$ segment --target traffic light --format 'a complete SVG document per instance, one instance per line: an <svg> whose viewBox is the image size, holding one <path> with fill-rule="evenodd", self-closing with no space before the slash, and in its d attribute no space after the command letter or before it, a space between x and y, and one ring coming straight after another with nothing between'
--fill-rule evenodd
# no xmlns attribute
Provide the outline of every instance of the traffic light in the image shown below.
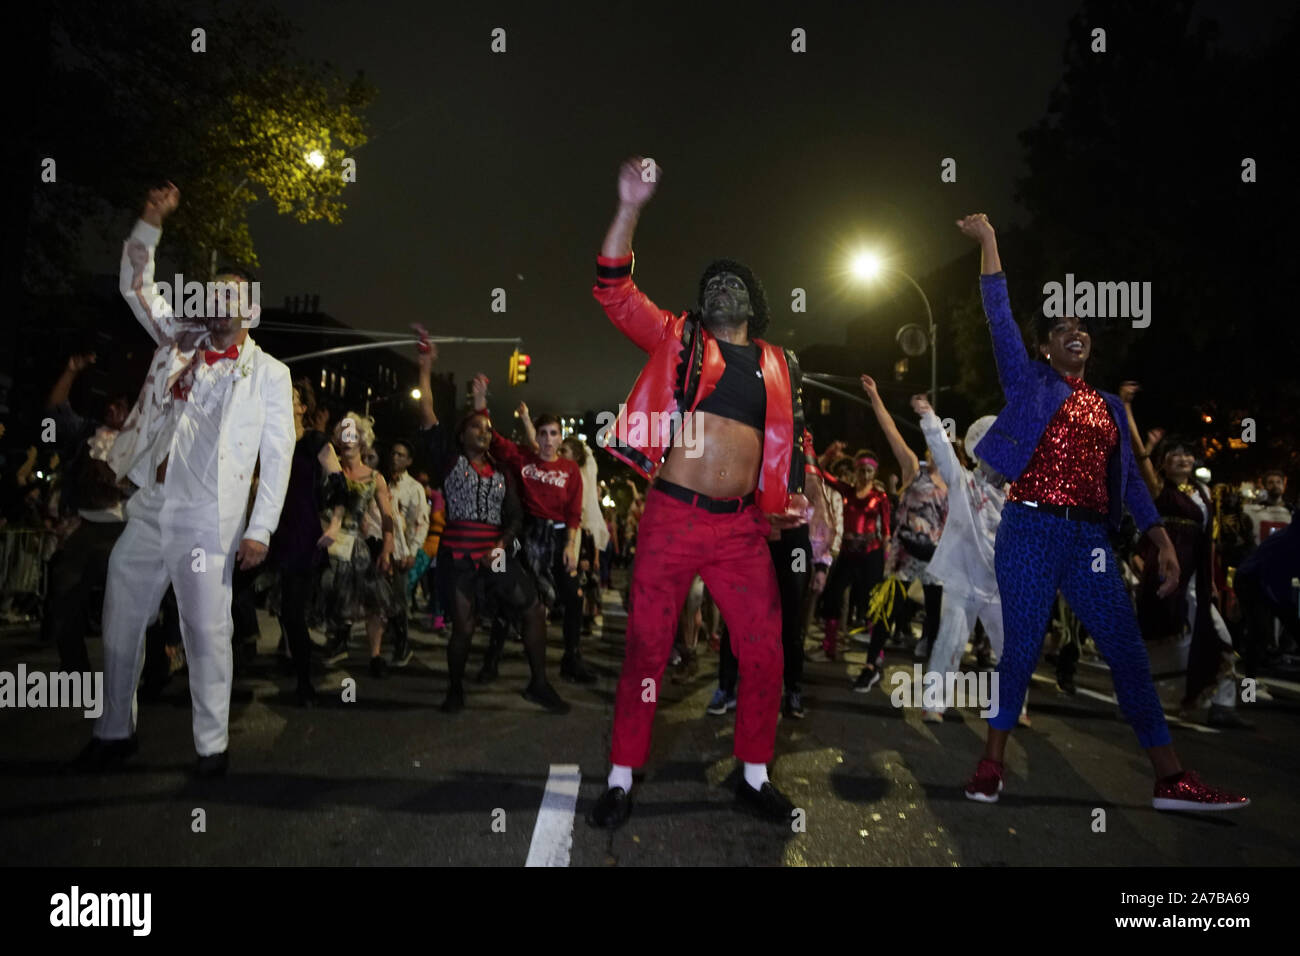
<svg viewBox="0 0 1300 956"><path fill-rule="evenodd" d="M528 378L528 372L531 361L530 355L522 354L516 349L511 354L509 368L509 382L512 386L526 383Z"/></svg>

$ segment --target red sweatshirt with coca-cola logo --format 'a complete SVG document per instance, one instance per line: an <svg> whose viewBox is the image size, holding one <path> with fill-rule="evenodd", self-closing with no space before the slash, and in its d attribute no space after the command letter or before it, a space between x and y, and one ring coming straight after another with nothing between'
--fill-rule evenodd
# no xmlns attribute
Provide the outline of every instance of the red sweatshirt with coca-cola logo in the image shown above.
<svg viewBox="0 0 1300 956"><path fill-rule="evenodd" d="M522 448L493 430L490 452L493 457L513 468L520 480L519 485L520 497L527 513L547 520L565 523L568 528L577 530L581 525L582 497L582 482L581 471L575 462L562 458L548 462L529 449Z"/></svg>

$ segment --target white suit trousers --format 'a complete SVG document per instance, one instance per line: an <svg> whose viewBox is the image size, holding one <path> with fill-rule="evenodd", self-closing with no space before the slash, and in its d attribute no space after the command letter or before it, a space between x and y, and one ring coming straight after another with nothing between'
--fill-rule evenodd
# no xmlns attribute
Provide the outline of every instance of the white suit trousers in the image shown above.
<svg viewBox="0 0 1300 956"><path fill-rule="evenodd" d="M227 750L229 713L233 673L231 597L236 545L222 550L220 533L215 500L203 508L181 507L165 498L161 486L138 491L127 503L127 525L115 546L110 559L103 615L105 686L104 712L94 729L95 736L108 740L127 739L134 731L137 719L136 687L144 666L145 630L156 614L169 582L175 590L191 690L193 736L198 756L206 756Z"/></svg>
<svg viewBox="0 0 1300 956"><path fill-rule="evenodd" d="M962 658L977 618L982 622L994 654L999 661L1002 656L1004 639L1002 607L999 599L988 600L975 595L951 591L945 586L942 603L939 629L928 661L927 670L939 674L961 671ZM945 700L945 707L936 708L940 712L952 705L952 701ZM949 686L945 678L944 687Z"/></svg>

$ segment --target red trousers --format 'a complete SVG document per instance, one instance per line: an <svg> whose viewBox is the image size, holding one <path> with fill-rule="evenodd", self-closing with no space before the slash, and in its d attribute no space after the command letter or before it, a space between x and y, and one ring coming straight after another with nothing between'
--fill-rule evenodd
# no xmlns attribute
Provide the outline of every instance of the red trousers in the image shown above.
<svg viewBox="0 0 1300 956"><path fill-rule="evenodd" d="M617 691L611 753L613 764L642 767L648 755L657 700L678 627L678 617L694 575L699 573L725 620L739 668L734 753L743 762L768 763L772 759L780 701L783 660L779 593L767 540L770 524L754 504L735 514L712 514L650 488L638 528L637 549L632 578L625 658Z"/></svg>

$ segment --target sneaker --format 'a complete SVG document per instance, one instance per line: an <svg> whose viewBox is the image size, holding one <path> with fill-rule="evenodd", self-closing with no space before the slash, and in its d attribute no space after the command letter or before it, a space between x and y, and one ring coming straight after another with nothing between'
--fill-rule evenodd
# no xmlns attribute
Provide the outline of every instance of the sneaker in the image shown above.
<svg viewBox="0 0 1300 956"><path fill-rule="evenodd" d="M394 668L403 668L407 666L413 658L413 651L407 642L401 649L395 649L391 665Z"/></svg>
<svg viewBox="0 0 1300 956"><path fill-rule="evenodd" d="M349 656L346 639L341 640L337 640L326 645L322 650L322 655L326 664L331 665L337 664L348 659Z"/></svg>
<svg viewBox="0 0 1300 956"><path fill-rule="evenodd" d="M674 647L671 654L668 666L675 668L681 664L683 660L680 650Z"/></svg>
<svg viewBox="0 0 1300 956"><path fill-rule="evenodd" d="M966 797L977 802L994 803L998 801L999 795L1003 788L1003 765L999 762L987 759L981 759L974 774L966 784L964 790Z"/></svg>
<svg viewBox="0 0 1300 956"><path fill-rule="evenodd" d="M1267 688L1267 687L1257 681L1255 689L1255 697L1256 701L1272 702L1276 699Z"/></svg>
<svg viewBox="0 0 1300 956"><path fill-rule="evenodd" d="M806 715L802 702L802 694L793 692L786 695L784 711L786 716L795 719L803 719Z"/></svg>
<svg viewBox="0 0 1300 956"><path fill-rule="evenodd" d="M725 715L728 711L736 708L736 698L734 693L730 694L719 688L714 693L706 710L707 714L718 716Z"/></svg>
<svg viewBox="0 0 1300 956"><path fill-rule="evenodd" d="M805 652L805 658L808 662L819 663L832 663L836 660L833 655L828 653L823 646L819 645L811 651Z"/></svg>
<svg viewBox="0 0 1300 956"><path fill-rule="evenodd" d="M1058 676L1057 683L1057 689L1064 694L1072 697L1077 695L1077 687L1073 677L1068 675Z"/></svg>
<svg viewBox="0 0 1300 956"><path fill-rule="evenodd" d="M932 710L922 709L921 719L925 723L943 723L944 719L944 711L940 710Z"/></svg>
<svg viewBox="0 0 1300 956"><path fill-rule="evenodd" d="M1235 707L1229 707L1217 704L1212 704L1209 709L1207 724L1211 727L1226 729L1235 729L1248 730L1255 729L1255 724L1242 718Z"/></svg>
<svg viewBox="0 0 1300 956"><path fill-rule="evenodd" d="M370 669L371 675L377 678L386 678L388 675L388 665L386 660L381 656L373 656L370 661Z"/></svg>
<svg viewBox="0 0 1300 956"><path fill-rule="evenodd" d="M881 670L878 664L875 668L864 667L858 676L854 684L853 689L854 693L868 693L881 679Z"/></svg>
<svg viewBox="0 0 1300 956"><path fill-rule="evenodd" d="M1249 805L1251 801L1247 797L1208 786L1201 781L1195 772L1187 771L1183 773L1156 783L1152 804L1154 808L1162 810L1209 811L1238 809Z"/></svg>

